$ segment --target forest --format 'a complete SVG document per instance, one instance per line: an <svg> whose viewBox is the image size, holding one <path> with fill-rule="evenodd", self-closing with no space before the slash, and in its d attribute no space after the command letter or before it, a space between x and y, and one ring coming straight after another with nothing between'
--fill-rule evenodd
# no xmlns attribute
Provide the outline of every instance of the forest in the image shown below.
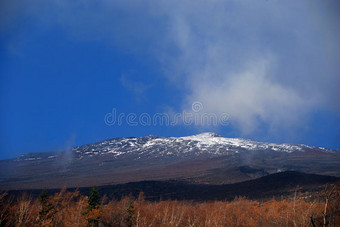
<svg viewBox="0 0 340 227"><path fill-rule="evenodd" d="M238 197L230 201L207 201L203 202L170 200L148 201L142 193L136 198L131 195L123 197L119 200L110 199L105 195L101 195L97 188L93 187L87 196L77 191L69 191L64 188L56 193L49 195L46 190L42 190L38 198L24 192L19 195L13 195L7 192L2 192L0 196L0 226L124 226L128 227L133 226L156 226L258 226L340 226L340 184L327 184L321 191L311 194L301 193L298 187L293 194L280 199L274 198L261 201L251 200L244 197Z"/></svg>

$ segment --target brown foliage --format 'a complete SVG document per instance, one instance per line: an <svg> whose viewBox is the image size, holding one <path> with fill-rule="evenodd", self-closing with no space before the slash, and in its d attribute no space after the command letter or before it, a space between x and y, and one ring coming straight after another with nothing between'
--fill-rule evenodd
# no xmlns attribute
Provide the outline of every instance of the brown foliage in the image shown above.
<svg viewBox="0 0 340 227"><path fill-rule="evenodd" d="M236 198L230 202L217 201L205 202L175 201L167 201L151 202L145 201L142 194L136 200L129 197L126 197L119 201L104 199L98 209L88 210L88 197L80 195L78 191L68 193L65 189L47 198L52 207L47 218L42 220L39 215L41 205L38 199L33 199L25 193L16 199L4 193L0 194L0 226L92 226L96 225L103 226L136 226L140 227L147 226L169 226L255 226L312 226L311 220L318 226L335 226L340 223L340 188L338 184L329 186L313 200L296 193L294 197L277 200L273 199L263 202L247 200L246 198Z"/></svg>

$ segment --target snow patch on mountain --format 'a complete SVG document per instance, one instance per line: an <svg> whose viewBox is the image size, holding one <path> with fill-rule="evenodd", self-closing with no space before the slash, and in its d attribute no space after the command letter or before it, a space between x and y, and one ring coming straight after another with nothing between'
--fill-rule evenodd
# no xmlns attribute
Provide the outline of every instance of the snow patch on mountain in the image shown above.
<svg viewBox="0 0 340 227"><path fill-rule="evenodd" d="M258 152L262 151L271 152L288 152L286 153L299 152L316 151L325 153L326 152L337 152L333 150L304 145L280 144L259 142L246 139L236 138L227 138L215 133L208 132L195 135L182 137L158 137L153 135L137 138L118 138L107 140L97 143L74 147L72 150L78 159L82 159L87 157L91 157L105 155L109 155L116 159L121 158L127 158L137 160L141 159L160 158L166 158L197 157L203 155L208 157L227 156L233 155L242 152ZM42 157L33 156L30 154L18 158L18 160L25 160L29 161L42 159ZM57 155L46 156L47 159L52 159L57 158Z"/></svg>

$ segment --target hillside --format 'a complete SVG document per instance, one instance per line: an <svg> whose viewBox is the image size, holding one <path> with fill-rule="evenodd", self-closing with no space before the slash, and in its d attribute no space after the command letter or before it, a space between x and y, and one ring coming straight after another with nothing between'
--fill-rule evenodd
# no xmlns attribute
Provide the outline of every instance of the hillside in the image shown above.
<svg viewBox="0 0 340 227"><path fill-rule="evenodd" d="M228 201L232 200L236 197L245 197L249 199L265 200L274 197L280 198L282 196L286 197L293 195L298 186L300 192L316 192L324 189L325 184L332 184L340 181L340 178L336 177L302 173L293 171L288 171L269 175L253 180L232 184L217 185L201 184L194 184L181 181L148 181L134 182L123 184L102 186L98 187L101 196L105 195L109 198L118 200L125 196L132 196L137 198L142 191L144 193L145 199L153 201L166 200L182 200L205 201L217 200L224 201ZM11 194L21 195L24 191L36 197L41 193L41 189L37 190L18 190L10 191ZM92 187L84 187L82 188L68 188L69 191L79 190L82 194L87 195ZM61 189L49 189L47 193L52 194L59 192Z"/></svg>
<svg viewBox="0 0 340 227"><path fill-rule="evenodd" d="M14 159L0 161L0 189L30 189L70 187L88 187L94 185L109 185L143 181L161 181L170 180L183 181L191 183L216 184L230 184L254 179L271 174L286 171L297 171L314 174L340 176L340 151L304 145L278 144L258 142L244 139L232 138L226 138L213 133L205 133L186 137L163 137L151 136L136 138L118 138L107 140L97 143L80 146L61 152L30 153Z"/></svg>

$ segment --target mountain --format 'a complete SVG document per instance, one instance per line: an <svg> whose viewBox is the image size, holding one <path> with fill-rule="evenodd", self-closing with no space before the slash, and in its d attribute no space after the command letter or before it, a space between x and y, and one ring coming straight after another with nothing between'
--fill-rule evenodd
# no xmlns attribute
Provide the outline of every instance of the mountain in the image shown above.
<svg viewBox="0 0 340 227"><path fill-rule="evenodd" d="M340 177L327 176L311 174L307 174L294 171L287 171L268 175L252 180L239 183L217 185L190 183L183 181L165 180L167 181L148 181L132 182L123 184L99 186L98 189L101 196L105 195L110 199L120 200L123 196L132 196L136 199L142 191L145 199L150 201L169 200L189 200L198 201L221 200L232 200L236 197L244 196L250 199L263 200L270 199L274 197L279 198L283 196L286 198L293 195L297 189L300 196L305 196L314 191L313 196L317 196L319 192L325 189L325 184L333 184L339 181ZM9 191L10 194L20 196L24 192L38 198L42 189L36 189L34 190L17 190ZM90 192L91 187L85 187L81 188L68 188L69 191L79 190L81 194L86 195ZM46 192L51 195L60 191L60 189L50 189Z"/></svg>
<svg viewBox="0 0 340 227"><path fill-rule="evenodd" d="M118 138L107 140L97 143L80 146L61 152L30 153L13 159L0 161L0 189L22 189L72 187L82 187L96 185L107 185L148 180L179 180L194 183L217 184L230 184L254 179L274 173L285 171L298 171L326 175L340 176L340 151L329 149L304 145L280 144L258 142L239 138L227 138L214 133L204 133L196 135L183 137L158 137L153 135L137 138Z"/></svg>
<svg viewBox="0 0 340 227"><path fill-rule="evenodd" d="M250 199L266 199L274 197L288 196L293 194L298 187L300 192L304 192L319 191L323 189L325 184L330 184L338 182L340 179L339 177L326 176L313 174L307 174L294 171L286 171L265 176L256 179L233 184L214 185L204 184L195 184L178 181L150 181L134 182L123 184L98 187L102 195L106 194L108 197L118 199L124 196L131 195L137 198L140 192L143 192L146 199L151 200L166 200L170 199L181 200L208 201L206 200L232 200L238 196L244 196ZM83 193L90 192L89 188L82 189Z"/></svg>

